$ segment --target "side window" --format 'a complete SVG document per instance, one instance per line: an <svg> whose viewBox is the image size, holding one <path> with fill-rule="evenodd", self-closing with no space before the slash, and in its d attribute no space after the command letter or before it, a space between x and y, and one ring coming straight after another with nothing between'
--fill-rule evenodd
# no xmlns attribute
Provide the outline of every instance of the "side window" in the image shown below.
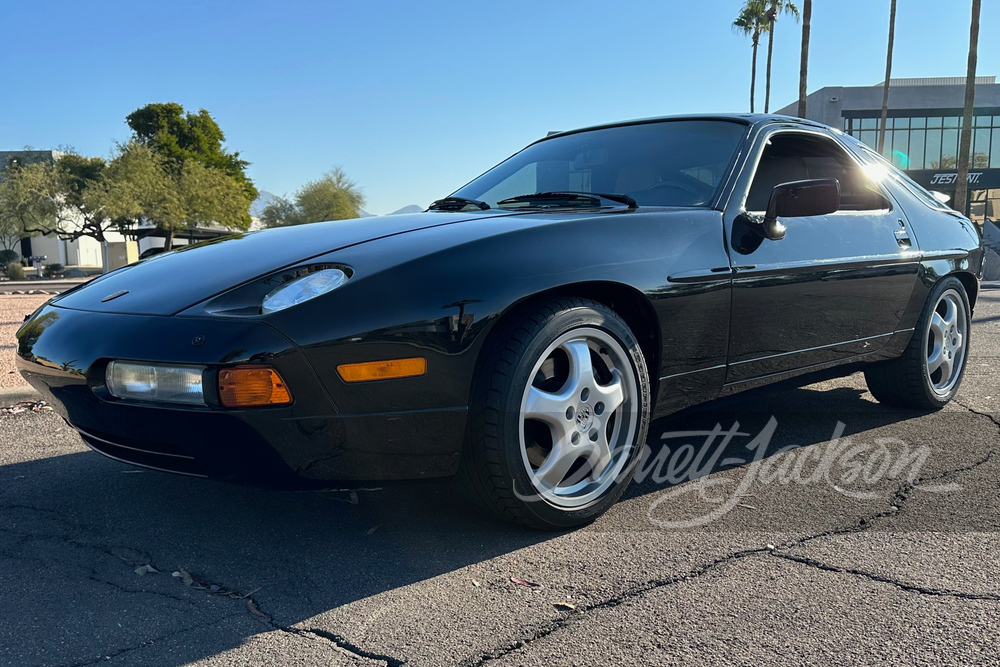
<svg viewBox="0 0 1000 667"><path fill-rule="evenodd" d="M841 210L852 211L880 210L886 208L888 202L872 181L841 147L832 140L812 135L792 133L780 133L770 138L757 167L744 207L749 211L759 212L766 209L773 188L779 184L808 179L835 178L841 183Z"/></svg>
<svg viewBox="0 0 1000 667"><path fill-rule="evenodd" d="M904 172L894 166L882 156L863 145L858 146L868 158L904 187L929 207L938 210L951 210L947 205L927 190L915 182Z"/></svg>

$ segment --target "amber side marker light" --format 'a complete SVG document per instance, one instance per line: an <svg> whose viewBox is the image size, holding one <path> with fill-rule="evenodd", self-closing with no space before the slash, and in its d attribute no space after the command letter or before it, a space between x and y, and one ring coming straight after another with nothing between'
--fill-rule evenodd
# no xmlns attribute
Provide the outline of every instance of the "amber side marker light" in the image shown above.
<svg viewBox="0 0 1000 667"><path fill-rule="evenodd" d="M224 407L252 407L289 404L292 400L290 392L280 375L273 368L257 366L247 366L220 370L218 380L220 401Z"/></svg>
<svg viewBox="0 0 1000 667"><path fill-rule="evenodd" d="M338 365L337 369L344 382L359 382L418 376L426 373L427 363L425 358L408 358L393 360Z"/></svg>

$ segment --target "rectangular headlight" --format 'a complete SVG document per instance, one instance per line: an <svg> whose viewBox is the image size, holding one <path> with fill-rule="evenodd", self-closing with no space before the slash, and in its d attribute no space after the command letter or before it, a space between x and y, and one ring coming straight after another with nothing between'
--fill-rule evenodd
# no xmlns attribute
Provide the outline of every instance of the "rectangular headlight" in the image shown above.
<svg viewBox="0 0 1000 667"><path fill-rule="evenodd" d="M203 386L203 368L198 367L113 361L107 366L106 381L109 392L114 396L122 399L194 405L205 405Z"/></svg>

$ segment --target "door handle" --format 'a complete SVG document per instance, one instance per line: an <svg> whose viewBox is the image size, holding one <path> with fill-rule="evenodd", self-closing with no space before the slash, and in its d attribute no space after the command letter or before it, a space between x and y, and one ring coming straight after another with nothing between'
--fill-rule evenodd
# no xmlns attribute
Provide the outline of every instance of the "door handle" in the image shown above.
<svg viewBox="0 0 1000 667"><path fill-rule="evenodd" d="M904 249L908 249L912 247L912 243L907 231L904 229L900 229L893 232L898 245Z"/></svg>

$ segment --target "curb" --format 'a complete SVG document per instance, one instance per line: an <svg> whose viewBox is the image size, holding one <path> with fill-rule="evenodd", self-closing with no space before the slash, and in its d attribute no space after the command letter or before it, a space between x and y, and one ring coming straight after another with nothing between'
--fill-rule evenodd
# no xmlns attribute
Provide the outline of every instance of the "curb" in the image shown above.
<svg viewBox="0 0 1000 667"><path fill-rule="evenodd" d="M0 295L56 295L62 293L63 290L16 290L12 291L0 291Z"/></svg>
<svg viewBox="0 0 1000 667"><path fill-rule="evenodd" d="M0 407L14 405L21 402L28 401L36 401L41 399L41 395L32 386L24 386L9 388L0 388Z"/></svg>

